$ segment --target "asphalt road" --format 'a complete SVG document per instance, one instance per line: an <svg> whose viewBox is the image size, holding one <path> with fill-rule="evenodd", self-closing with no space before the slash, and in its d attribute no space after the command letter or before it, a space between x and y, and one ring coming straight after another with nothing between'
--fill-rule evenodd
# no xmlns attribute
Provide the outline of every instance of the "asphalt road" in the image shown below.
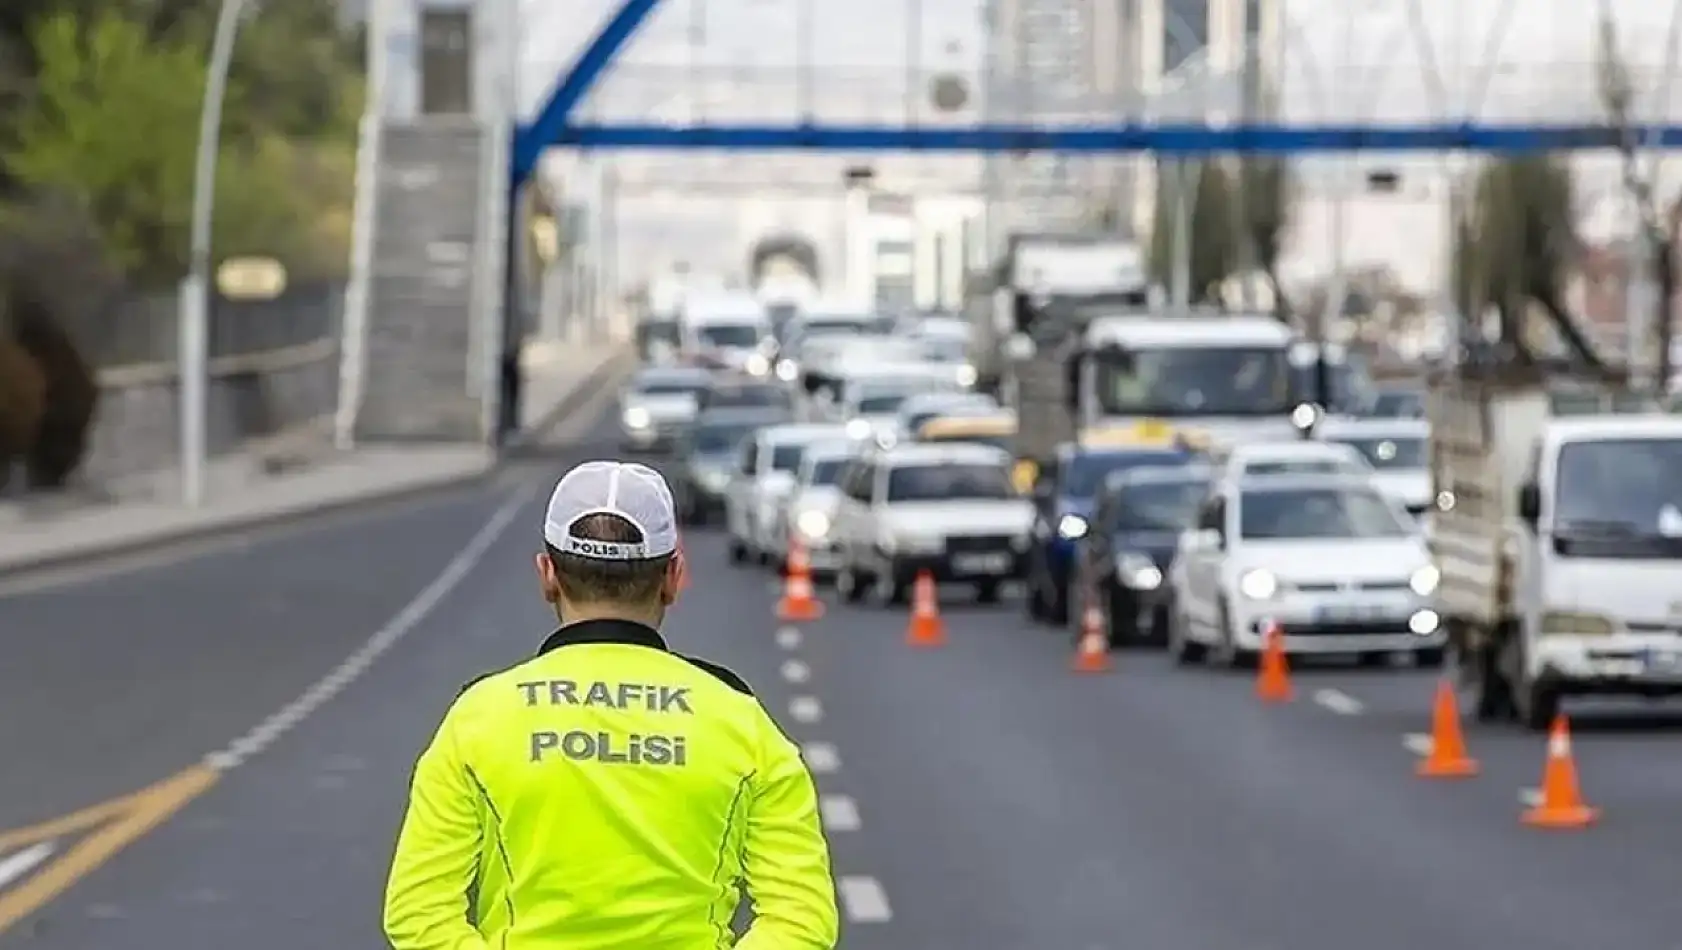
<svg viewBox="0 0 1682 950"><path fill-rule="evenodd" d="M1242 675L1173 669L1156 654L1120 653L1110 675L1071 674L1065 637L1026 627L1019 608L946 604L947 647L916 652L903 644L904 615L831 603L826 618L789 633L772 622L775 583L761 572L727 567L720 538L689 537L695 581L668 625L675 644L737 667L803 745L820 782L848 922L842 945L863 950L1385 950L1485 946L1546 950L1681 947L1682 727L1676 719L1584 723L1576 738L1585 792L1606 814L1593 830L1548 834L1519 825L1520 797L1541 775L1543 741L1496 729L1469 733L1484 772L1470 782L1432 783L1415 778L1406 736L1424 728L1432 681L1416 671L1298 671L1296 704L1262 708ZM0 599L0 881L0 948L238 950L377 947L380 890L412 760L463 680L528 653L548 631L528 570L541 516L534 495L578 450L494 484L305 527L117 576ZM34 835L55 850L31 871L7 879L5 863L26 845L5 832L120 797L231 747L200 795L135 799L144 819L115 846L63 867L99 826ZM62 892L32 912L6 919L44 878Z"/></svg>

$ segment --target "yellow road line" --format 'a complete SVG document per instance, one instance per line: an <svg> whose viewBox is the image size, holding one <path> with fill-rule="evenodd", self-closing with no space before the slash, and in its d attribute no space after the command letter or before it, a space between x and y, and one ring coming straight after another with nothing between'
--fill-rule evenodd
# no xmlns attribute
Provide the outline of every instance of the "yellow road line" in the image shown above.
<svg viewBox="0 0 1682 950"><path fill-rule="evenodd" d="M28 827L0 833L0 852L98 828L13 888L0 894L0 935L109 861L113 856L148 833L215 784L222 773L199 764L147 788L62 817Z"/></svg>

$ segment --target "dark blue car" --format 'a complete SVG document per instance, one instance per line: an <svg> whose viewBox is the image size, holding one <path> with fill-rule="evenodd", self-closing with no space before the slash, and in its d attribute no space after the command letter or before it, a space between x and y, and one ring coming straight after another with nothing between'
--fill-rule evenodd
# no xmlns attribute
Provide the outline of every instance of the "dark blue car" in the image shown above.
<svg viewBox="0 0 1682 950"><path fill-rule="evenodd" d="M1166 582L1181 532L1193 523L1198 507L1209 494L1211 471L1201 464L1176 467L1140 468L1109 477L1095 507L1090 532L1081 542L1076 571L1096 600L1111 647L1138 643L1165 644L1170 604L1166 595Z"/></svg>
<svg viewBox="0 0 1682 950"><path fill-rule="evenodd" d="M1067 623L1070 615L1071 589L1077 544L1088 534L1095 499L1106 479L1114 473L1142 466L1182 466L1198 456L1192 448L1176 443L1093 448L1065 445L1059 449L1055 463L1042 473L1035 490L1036 517L1026 558L1027 584L1026 609L1031 619L1057 624Z"/></svg>

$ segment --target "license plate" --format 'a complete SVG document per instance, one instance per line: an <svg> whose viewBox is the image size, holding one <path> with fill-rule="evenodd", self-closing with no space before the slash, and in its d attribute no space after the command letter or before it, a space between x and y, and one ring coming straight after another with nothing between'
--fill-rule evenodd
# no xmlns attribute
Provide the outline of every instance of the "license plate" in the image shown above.
<svg viewBox="0 0 1682 950"><path fill-rule="evenodd" d="M1011 561L1007 554L979 554L977 555L957 555L953 557L953 568L955 572L963 574L1003 574L1009 570Z"/></svg>
<svg viewBox="0 0 1682 950"><path fill-rule="evenodd" d="M1341 604L1319 607L1314 612L1314 621L1328 623L1373 621L1383 619L1389 616L1391 612L1381 605Z"/></svg>

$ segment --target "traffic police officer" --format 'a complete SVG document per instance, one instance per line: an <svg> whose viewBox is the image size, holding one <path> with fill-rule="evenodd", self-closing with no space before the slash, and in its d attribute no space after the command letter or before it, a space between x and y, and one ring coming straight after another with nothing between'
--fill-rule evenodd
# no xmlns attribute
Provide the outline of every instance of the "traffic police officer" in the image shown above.
<svg viewBox="0 0 1682 950"><path fill-rule="evenodd" d="M833 948L839 935L829 852L820 827L814 782L795 748L738 676L723 667L671 651L657 629L686 578L671 493L661 476L643 465L588 461L569 472L552 492L536 567L544 596L562 623L529 660L472 682L458 696L416 767L385 897L384 929L396 950L723 948L794 950ZM754 920L738 943L730 932L741 883L753 904Z"/></svg>

